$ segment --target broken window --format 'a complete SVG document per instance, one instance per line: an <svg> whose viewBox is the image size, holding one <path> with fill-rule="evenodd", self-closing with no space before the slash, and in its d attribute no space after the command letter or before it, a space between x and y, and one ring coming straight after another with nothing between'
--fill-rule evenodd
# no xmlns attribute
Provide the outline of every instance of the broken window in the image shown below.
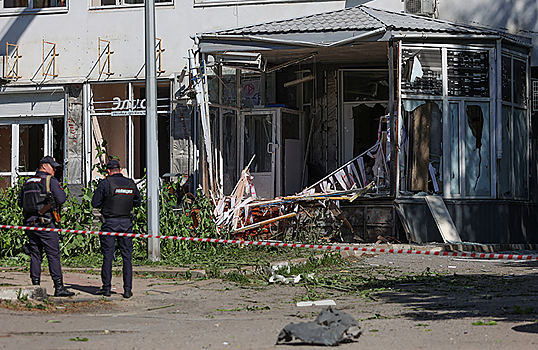
<svg viewBox="0 0 538 350"><path fill-rule="evenodd" d="M218 69L215 65L215 67L209 68L205 71L207 72L206 78L207 76L208 92L209 102L218 104L220 103L219 94L219 89L220 81L218 75Z"/></svg>
<svg viewBox="0 0 538 350"><path fill-rule="evenodd" d="M222 83L222 99L221 104L228 106L232 106L237 107L237 74L238 70L234 68L223 67L222 68L222 73L221 77Z"/></svg>
<svg viewBox="0 0 538 350"><path fill-rule="evenodd" d="M501 137L502 153L499 163L499 167L498 171L499 175L499 196L509 198L513 197L512 183L513 159L511 154L512 152L512 129L511 124L512 118L511 114L512 108L506 105L502 107L501 131L502 133Z"/></svg>
<svg viewBox="0 0 538 350"><path fill-rule="evenodd" d="M440 49L424 49L402 49L402 82L401 89L403 94L408 94L433 95L438 96L442 95L442 57Z"/></svg>
<svg viewBox="0 0 538 350"><path fill-rule="evenodd" d="M516 198L526 198L528 193L527 149L528 138L527 117L527 111L524 109L514 108L514 175L514 191Z"/></svg>
<svg viewBox="0 0 538 350"><path fill-rule="evenodd" d="M402 182L406 190L416 192L442 192L442 134L442 102L438 101L404 100L404 119L407 137L404 137L404 145L407 171L403 175L408 180Z"/></svg>
<svg viewBox="0 0 538 350"><path fill-rule="evenodd" d="M465 106L465 125L461 125L465 128L464 136L465 150L465 165L464 169L465 173L466 194L469 196L489 196L491 192L490 141L489 118L489 103L485 102L467 102Z"/></svg>
<svg viewBox="0 0 538 350"><path fill-rule="evenodd" d="M526 62L518 59L513 59L513 102L522 105L526 105L527 101L527 71Z"/></svg>
<svg viewBox="0 0 538 350"><path fill-rule="evenodd" d="M460 168L459 125L459 103L450 103L449 108L449 126L450 130L449 159L449 170L450 194L461 194L460 185Z"/></svg>
<svg viewBox="0 0 538 350"><path fill-rule="evenodd" d="M61 7L67 7L67 0L4 0L4 8L25 8L36 9L40 8Z"/></svg>
<svg viewBox="0 0 538 350"><path fill-rule="evenodd" d="M519 198L526 199L528 196L528 149L527 96L527 66L524 60L514 55L503 54L501 63L502 69L502 98L503 102L502 111L501 128L502 138L500 146L501 148L498 152L500 156L498 172L499 180L499 196L506 198Z"/></svg>

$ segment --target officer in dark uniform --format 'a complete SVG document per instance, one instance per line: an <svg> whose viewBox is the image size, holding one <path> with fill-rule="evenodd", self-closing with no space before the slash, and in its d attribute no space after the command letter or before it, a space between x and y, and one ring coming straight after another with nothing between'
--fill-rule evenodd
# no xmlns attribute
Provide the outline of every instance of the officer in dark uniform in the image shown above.
<svg viewBox="0 0 538 350"><path fill-rule="evenodd" d="M41 159L39 168L35 175L27 180L23 185L18 197L18 205L23 208L24 224L28 226L55 228L52 211L59 209L59 206L65 202L67 198L66 194L54 176L56 168L60 166L51 156L46 156ZM41 276L41 267L43 251L45 251L48 261L50 274L54 284L55 291L54 296L61 297L67 297L75 295L64 287L60 260L61 258L59 240L59 234L56 232L34 231L27 231L29 242L28 246L31 260L30 265L30 276L33 285L39 285ZM50 191L56 203L51 203L52 199L47 195L47 191Z"/></svg>
<svg viewBox="0 0 538 350"><path fill-rule="evenodd" d="M119 162L116 160L110 160L107 164L107 169L108 177L100 182L93 196L91 204L95 208L100 208L102 216L103 224L100 230L108 232L133 233L133 224L131 218L131 212L133 208L141 205L141 197L136 185L132 179L127 178L122 175ZM97 293L98 295L111 296L111 290L112 265L117 237L119 249L123 260L123 285L124 289L123 298L130 298L132 295L132 263L131 259L133 247L132 237L120 237L100 235L101 251L103 255L103 261L101 273L102 283L102 288Z"/></svg>

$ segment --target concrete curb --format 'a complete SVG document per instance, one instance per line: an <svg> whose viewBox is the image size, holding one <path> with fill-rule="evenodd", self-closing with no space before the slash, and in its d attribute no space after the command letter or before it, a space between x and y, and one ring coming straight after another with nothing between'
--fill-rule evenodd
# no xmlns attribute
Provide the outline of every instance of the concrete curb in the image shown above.
<svg viewBox="0 0 538 350"><path fill-rule="evenodd" d="M15 300L20 299L26 297L29 299L35 300L42 301L47 298L46 288L38 286L34 286L30 287L0 287L0 300Z"/></svg>

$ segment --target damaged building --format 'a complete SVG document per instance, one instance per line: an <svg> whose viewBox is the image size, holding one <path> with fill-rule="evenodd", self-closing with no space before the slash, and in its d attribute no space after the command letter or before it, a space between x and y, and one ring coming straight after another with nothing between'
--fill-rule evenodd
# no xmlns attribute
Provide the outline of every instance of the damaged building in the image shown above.
<svg viewBox="0 0 538 350"><path fill-rule="evenodd" d="M358 6L330 12L219 31L200 33L193 37L195 44L191 57L192 80L199 108L202 157L202 186L215 197L254 190L257 197L281 204L304 199L313 200L331 195L357 241L375 241L380 234L420 243L450 241L490 243L537 243L537 206L531 199L530 138L530 39L500 31L443 21L426 17ZM219 202L221 215L240 198L236 197L229 202Z"/></svg>

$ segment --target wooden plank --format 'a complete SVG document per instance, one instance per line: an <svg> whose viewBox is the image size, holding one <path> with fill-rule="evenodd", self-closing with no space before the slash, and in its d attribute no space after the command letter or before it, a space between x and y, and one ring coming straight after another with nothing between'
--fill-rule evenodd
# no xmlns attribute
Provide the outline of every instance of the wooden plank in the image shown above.
<svg viewBox="0 0 538 350"><path fill-rule="evenodd" d="M294 217L298 214L294 213L291 213L282 216L270 219L260 222L246 226L239 228L233 231L232 234L236 234L237 233L255 228L281 220L289 218Z"/></svg>
<svg viewBox="0 0 538 350"><path fill-rule="evenodd" d="M462 242L458 232L454 224L443 200L441 196L424 196L431 213L445 243Z"/></svg>

